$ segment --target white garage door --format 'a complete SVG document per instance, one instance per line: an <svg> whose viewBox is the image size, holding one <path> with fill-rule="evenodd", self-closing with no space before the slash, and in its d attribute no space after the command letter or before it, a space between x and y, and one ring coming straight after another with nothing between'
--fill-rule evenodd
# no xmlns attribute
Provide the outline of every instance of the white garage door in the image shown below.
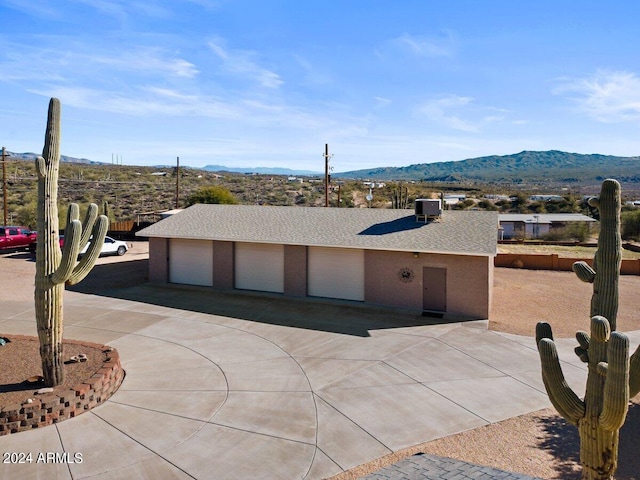
<svg viewBox="0 0 640 480"><path fill-rule="evenodd" d="M235 288L242 289L262 291L284 293L284 249L283 245L245 243L235 243Z"/></svg>
<svg viewBox="0 0 640 480"><path fill-rule="evenodd" d="M169 281L173 283L194 285L213 286L213 246L211 241L203 240L170 239L169 254Z"/></svg>
<svg viewBox="0 0 640 480"><path fill-rule="evenodd" d="M308 247L308 295L313 296L364 301L364 250L316 247Z"/></svg>

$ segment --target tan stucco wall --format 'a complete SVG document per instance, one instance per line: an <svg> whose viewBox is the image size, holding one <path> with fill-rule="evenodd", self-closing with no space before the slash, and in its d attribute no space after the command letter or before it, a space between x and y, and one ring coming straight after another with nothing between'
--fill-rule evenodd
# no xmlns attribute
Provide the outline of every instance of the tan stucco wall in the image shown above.
<svg viewBox="0 0 640 480"><path fill-rule="evenodd" d="M284 245L284 295L303 297L307 295L307 246Z"/></svg>
<svg viewBox="0 0 640 480"><path fill-rule="evenodd" d="M416 258L412 252L393 252L365 250L365 303L394 307L420 312L423 305L423 267L434 267L447 268L447 286L446 313L448 317L488 319L491 302L493 283L494 258L483 256L464 256L420 253ZM285 276L284 294L292 296L307 296L307 246L285 246ZM234 242L213 241L213 287L219 289L232 289L234 285ZM154 283L167 283L169 276L168 267L169 239L150 238L149 253L150 281ZM414 274L410 282L402 281L399 274L402 269L410 269Z"/></svg>
<svg viewBox="0 0 640 480"><path fill-rule="evenodd" d="M150 283L167 283L169 278L168 266L169 246L169 239L163 238L149 238L149 279Z"/></svg>
<svg viewBox="0 0 640 480"><path fill-rule="evenodd" d="M493 258L481 256L463 256L420 253L416 258L411 252L365 251L365 302L369 303L421 311L423 303L423 267L434 267L447 268L447 285L446 316L483 319L488 319L493 281ZM409 269L414 273L411 282L402 281L399 274L402 269Z"/></svg>

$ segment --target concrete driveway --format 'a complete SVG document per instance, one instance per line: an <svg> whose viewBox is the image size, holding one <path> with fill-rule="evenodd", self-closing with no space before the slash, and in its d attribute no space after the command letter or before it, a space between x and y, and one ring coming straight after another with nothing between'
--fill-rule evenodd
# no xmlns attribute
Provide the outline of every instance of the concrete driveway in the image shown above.
<svg viewBox="0 0 640 480"><path fill-rule="evenodd" d="M285 300L281 297L238 292L218 293L195 287L142 285L93 293L67 292L65 299L65 337L108 344L118 349L127 375L119 391L103 405L73 419L42 429L0 437L0 451L31 453L31 463L1 465L2 478L111 478L322 479L409 446L549 406L540 377L538 356L532 338L487 331L487 322L425 324L429 319L388 310L366 308L345 302ZM36 335L32 301L2 297L0 333ZM584 367L572 354L573 340L560 340L565 372L573 388L583 389ZM39 452L69 453L53 463L36 463ZM82 462L72 460L79 452Z"/></svg>

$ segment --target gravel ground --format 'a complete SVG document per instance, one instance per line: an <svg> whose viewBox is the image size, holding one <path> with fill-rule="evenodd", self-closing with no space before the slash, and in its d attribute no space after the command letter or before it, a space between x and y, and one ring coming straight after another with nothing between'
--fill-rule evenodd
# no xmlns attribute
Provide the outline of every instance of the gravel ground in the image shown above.
<svg viewBox="0 0 640 480"><path fill-rule="evenodd" d="M357 478L415 453L424 452L449 457L542 478L555 479L580 479L578 471L578 440L575 428L568 425L550 408L413 447L377 460L335 477L342 479ZM495 270L494 294L489 329L529 336L533 336L536 323L541 320L550 321L557 337L572 337L577 330L587 330L588 326L591 285L580 282L572 272L535 271L499 268ZM134 242L133 248L123 257L109 257L100 259L96 268L79 287L85 283L84 292L89 293L100 288L118 288L146 281L145 267L148 256L148 245L144 242ZM27 301L33 299L33 279L35 264L28 254L16 253L12 254L0 254L0 290L3 299ZM620 464L616 478L620 480L640 480L640 458L637 454L640 448L640 406L637 396L621 433ZM620 304L618 329L622 331L640 330L640 316L636 314L640 309L640 277L622 276L620 282ZM125 275L113 263L133 261Z"/></svg>

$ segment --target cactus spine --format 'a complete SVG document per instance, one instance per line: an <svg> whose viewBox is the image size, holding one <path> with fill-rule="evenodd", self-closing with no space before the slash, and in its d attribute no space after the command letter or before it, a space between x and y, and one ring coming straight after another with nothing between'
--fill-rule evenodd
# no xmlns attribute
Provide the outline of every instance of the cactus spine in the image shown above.
<svg viewBox="0 0 640 480"><path fill-rule="evenodd" d="M91 204L83 222L79 221L79 209L77 204L71 204L68 211L64 248L60 250L57 198L60 152L60 101L52 97L49 107L43 155L35 160L38 183L37 227L38 235L34 300L44 380L46 386L54 387L63 381L63 296L65 284L72 285L82 280L92 269L99 254L108 226L108 222L105 216L98 217L98 206ZM77 262L78 253L92 235L93 239L87 253Z"/></svg>
<svg viewBox="0 0 640 480"><path fill-rule="evenodd" d="M601 222L601 229L592 268L584 262L575 262L573 269L579 278L594 285L591 303L591 335L581 331L576 334L579 345L575 350L580 359L589 365L585 396L582 400L569 388L562 372L550 324L543 322L537 324L536 331L536 340L541 360L543 381L552 404L568 422L578 427L580 438L580 457L583 469L582 478L587 480L612 479L617 467L619 431L626 418L629 399L640 392L640 347L629 359L629 341L626 335L615 331L618 302L618 284L621 261L620 212L621 205L620 186L617 181L608 179L603 182L600 198L590 200L590 204L599 208Z"/></svg>

